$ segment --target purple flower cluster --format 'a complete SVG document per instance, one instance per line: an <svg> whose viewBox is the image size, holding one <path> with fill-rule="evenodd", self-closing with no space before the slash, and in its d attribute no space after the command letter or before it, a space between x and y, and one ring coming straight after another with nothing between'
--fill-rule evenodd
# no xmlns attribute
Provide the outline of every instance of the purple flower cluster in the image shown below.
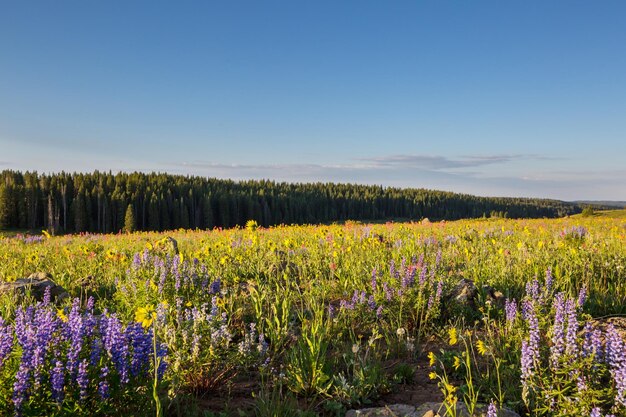
<svg viewBox="0 0 626 417"><path fill-rule="evenodd" d="M580 240L584 238L588 233L587 229L582 226L573 226L570 228L566 228L561 232L561 236L567 239L576 239Z"/></svg>
<svg viewBox="0 0 626 417"><path fill-rule="evenodd" d="M0 316L0 368L7 357L10 353L13 347L13 341L14 339L13 334L13 330L12 326L6 324L3 318Z"/></svg>
<svg viewBox="0 0 626 417"><path fill-rule="evenodd" d="M255 323L250 323L249 328L249 332L244 335L244 339L238 344L238 350L241 355L245 357L250 356L254 354L258 354L262 358L264 357L269 347L268 343L266 342L265 337L263 333L257 333Z"/></svg>
<svg viewBox="0 0 626 417"><path fill-rule="evenodd" d="M196 259L181 261L180 256L169 256L162 257L152 253L145 249L144 252L134 254L130 270L126 273L133 278L142 278L148 290L154 283L157 287L158 294L161 294L170 289L175 295L184 294L205 294L214 295L219 293L221 289L221 282L219 278L213 281L209 279L207 268ZM123 286L121 290L127 290Z"/></svg>
<svg viewBox="0 0 626 417"><path fill-rule="evenodd" d="M351 299L347 300L340 300L340 309L345 310L354 310L361 305L365 306L372 311L376 311L378 315L382 314L382 310L379 309L379 307L375 301L374 295L367 295L366 291L361 291L355 290Z"/></svg>
<svg viewBox="0 0 626 417"><path fill-rule="evenodd" d="M551 339L552 345L550 349L550 363L553 369L558 368L560 358L565 350L564 328L565 324L565 308L564 293L557 293L553 302L553 306L555 313L554 322L552 328L552 335Z"/></svg>
<svg viewBox="0 0 626 417"><path fill-rule="evenodd" d="M30 235L23 235L19 234L15 237L19 239L24 243L27 244L33 244L40 243L45 240L44 236L40 235L34 235L36 236Z"/></svg>
<svg viewBox="0 0 626 417"><path fill-rule="evenodd" d="M139 323L134 323L124 326L116 316L105 313L98 315L92 314L93 300L89 300L86 310L81 310L79 300L75 299L67 317L61 313L57 314L49 304L45 296L43 302L16 311L14 329L6 325L4 319L0 318L0 368L11 351L19 352L19 363L13 385L13 404L16 415L20 415L29 399L36 397L42 392L50 392L53 400L60 404L77 396L82 402L92 395L100 394L103 399L108 398L108 387L112 385L146 384L151 375L153 336L151 331L145 332ZM12 345L13 338L17 342Z"/></svg>
<svg viewBox="0 0 626 417"><path fill-rule="evenodd" d="M626 409L626 344L615 327L609 324L605 334L590 323L586 324L580 338L579 335L579 314L586 297L586 288L583 287L576 298L569 298L562 292L555 295L552 301L553 318L547 335L550 339L548 371L555 372L557 376L566 370L571 381L576 381L576 389L581 396L593 386L605 383L605 378L600 382L601 375L611 376L614 395L614 411ZM542 362L540 347L541 336L538 317L551 311L544 302L548 300L548 292L542 290L536 280L527 284L527 296L522 302L522 314L528 325L529 337L522 341L521 356L521 380L523 388L523 397L526 401L530 388L534 387L534 376L540 371ZM603 416L601 408L594 408L590 413L594 416ZM552 402L556 400L547 394L546 401ZM540 390L545 389L546 382L544 378ZM508 316L509 301L505 307ZM585 358L584 362L578 361ZM541 376L545 378L547 374Z"/></svg>
<svg viewBox="0 0 626 417"><path fill-rule="evenodd" d="M507 299L505 299L505 314L507 323L513 323L517 317L518 311L517 302L514 298L511 300Z"/></svg>
<svg viewBox="0 0 626 417"><path fill-rule="evenodd" d="M529 380L533 377L540 360L540 355L539 346L540 340L539 321L533 309L529 309L527 312L527 318L529 329L529 339L522 341L521 358L521 370L522 384L525 389L528 389Z"/></svg>

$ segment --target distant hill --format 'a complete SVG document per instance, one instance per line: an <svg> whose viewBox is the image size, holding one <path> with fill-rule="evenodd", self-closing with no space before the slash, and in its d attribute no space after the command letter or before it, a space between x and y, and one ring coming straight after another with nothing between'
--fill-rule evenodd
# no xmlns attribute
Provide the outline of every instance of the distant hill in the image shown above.
<svg viewBox="0 0 626 417"><path fill-rule="evenodd" d="M168 230L182 228L203 228L244 226L248 220L254 220L261 226L286 224L322 223L350 220L373 221L432 219L436 220L487 217L531 218L558 217L580 213L583 208L578 204L550 199L486 197L424 189L387 187L371 185L324 183L288 183L265 180L255 181L235 181L193 176L172 175L161 173L72 173L40 174L33 172L1 171L0 176L0 229L47 229L54 233L81 232L85 231L110 233L122 230Z"/></svg>
<svg viewBox="0 0 626 417"><path fill-rule="evenodd" d="M572 203L579 205L586 205L599 206L610 207L625 208L626 206L626 201L606 201L586 200L577 200L579 201L575 201Z"/></svg>

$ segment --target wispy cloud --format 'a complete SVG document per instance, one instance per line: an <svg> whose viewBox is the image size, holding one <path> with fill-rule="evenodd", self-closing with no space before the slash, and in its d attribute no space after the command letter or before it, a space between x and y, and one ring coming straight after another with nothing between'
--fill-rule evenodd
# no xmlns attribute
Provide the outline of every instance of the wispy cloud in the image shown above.
<svg viewBox="0 0 626 417"><path fill-rule="evenodd" d="M517 154L505 155L481 155L463 156L455 158L451 158L444 156L406 154L404 155L394 155L366 158L359 158L357 160L369 163L376 167L387 168L392 168L396 167L405 168L412 168L438 171L443 170L464 168L477 167L488 165L507 163L517 160L530 159L539 159L536 155Z"/></svg>
<svg viewBox="0 0 626 417"><path fill-rule="evenodd" d="M167 170L180 173L203 175L235 179L269 178L279 181L296 181L301 182L320 181L349 182L395 186L438 189L484 195L543 197L569 200L580 199L625 199L626 188L620 185L626 182L626 170L556 170L553 163L541 164L542 160L551 161L560 158L531 154L500 154L496 155L470 155L454 157L435 155L394 155L351 159L344 163L332 164L308 163L262 164L227 164L208 161L194 161L167 165ZM539 165L527 173L517 165L516 170L510 169L508 175L502 175L511 164L535 160ZM487 170L488 165L501 164L497 171Z"/></svg>
<svg viewBox="0 0 626 417"><path fill-rule="evenodd" d="M501 164L524 159L540 159L544 157L533 155L518 154L512 155L481 155L463 156L456 158L434 155L401 154L362 158L354 158L349 162L341 164L317 164L313 163L299 164L227 164L208 161L196 161L184 162L178 165L184 167L223 171L286 171L316 171L330 169L348 171L375 170L394 170L441 171L478 167L495 164ZM463 173L467 175L468 171Z"/></svg>

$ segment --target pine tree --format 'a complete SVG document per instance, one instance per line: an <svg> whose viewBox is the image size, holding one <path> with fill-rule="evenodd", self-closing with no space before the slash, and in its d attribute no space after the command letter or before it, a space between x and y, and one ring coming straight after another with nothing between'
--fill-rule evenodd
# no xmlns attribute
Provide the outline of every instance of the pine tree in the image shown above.
<svg viewBox="0 0 626 417"><path fill-rule="evenodd" d="M135 231L136 227L134 212L132 203L131 205L130 203L127 207L125 215L124 227L124 231L129 233Z"/></svg>

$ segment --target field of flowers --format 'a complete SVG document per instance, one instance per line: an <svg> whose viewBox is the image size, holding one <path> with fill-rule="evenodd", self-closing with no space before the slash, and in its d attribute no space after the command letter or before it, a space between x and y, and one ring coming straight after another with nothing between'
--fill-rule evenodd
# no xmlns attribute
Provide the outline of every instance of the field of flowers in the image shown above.
<svg viewBox="0 0 626 417"><path fill-rule="evenodd" d="M343 416L347 409L381 401L424 376L443 402L440 414L453 415L455 403L464 403L471 412L479 410L478 404L489 404L490 417L501 405L531 416L626 416L626 349L617 317L626 314L626 219L595 217L548 220L481 219L469 221L274 227L265 229L250 221L245 229L104 235L32 236L22 235L0 238L0 281L10 282L43 271L68 292L68 297L6 291L0 295L0 415L36 416L125 415L219 416L226 415L288 416ZM476 289L471 296L458 295L459 282Z"/></svg>

